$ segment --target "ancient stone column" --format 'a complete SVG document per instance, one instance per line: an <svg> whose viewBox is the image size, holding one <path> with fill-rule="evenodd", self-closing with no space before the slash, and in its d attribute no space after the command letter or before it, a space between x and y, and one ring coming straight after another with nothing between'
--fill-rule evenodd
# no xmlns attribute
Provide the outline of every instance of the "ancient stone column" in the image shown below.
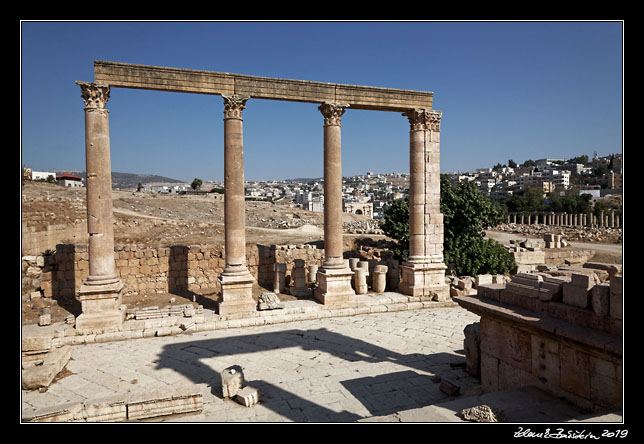
<svg viewBox="0 0 644 444"><path fill-rule="evenodd" d="M242 112L249 97L236 95L222 95L224 102L224 211L225 233L225 267L219 278L221 289L221 299L219 303L219 314L223 315L256 310L256 304L252 296L252 287L255 280L246 267L245 216L245 204Z"/></svg>
<svg viewBox="0 0 644 444"><path fill-rule="evenodd" d="M105 107L110 95L110 86L83 82L75 82L81 87L81 95L85 104L85 130L87 214L89 265L89 275L77 293L82 306L82 314L76 319L76 329L83 333L98 333L121 330L123 317L121 309L121 292L124 286L116 273L114 251L113 218L109 126L109 112Z"/></svg>
<svg viewBox="0 0 644 444"><path fill-rule="evenodd" d="M318 286L314 293L316 299L326 305L346 303L355 293L351 285L351 281L353 273L345 264L343 257L342 187L341 152L341 117L348 105L333 103L324 103L318 107L324 118L324 237L325 259L321 267L318 271Z"/></svg>
<svg viewBox="0 0 644 444"><path fill-rule="evenodd" d="M449 298L449 287L445 282L445 268L443 257L443 216L440 212L440 123L442 115L441 111L432 111L421 109L416 109L402 114L410 121L410 175L409 198L409 259L400 266L402 275L399 287L405 294L416 296L430 296L435 300L443 300Z"/></svg>

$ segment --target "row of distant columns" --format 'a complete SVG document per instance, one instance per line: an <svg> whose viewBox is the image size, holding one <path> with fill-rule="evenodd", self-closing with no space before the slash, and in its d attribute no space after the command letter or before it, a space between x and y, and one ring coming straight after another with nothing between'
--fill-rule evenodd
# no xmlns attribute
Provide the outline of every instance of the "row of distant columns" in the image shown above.
<svg viewBox="0 0 644 444"><path fill-rule="evenodd" d="M610 215L605 215L598 217L592 214L577 213L573 214L563 213L508 213L507 223L524 224L541 224L558 226L589 227L602 227L617 228L621 227L620 215L611 210Z"/></svg>
<svg viewBox="0 0 644 444"><path fill-rule="evenodd" d="M122 322L121 293L123 285L115 270L108 112L105 108L110 92L109 86L78 81L85 104L86 158L87 168L87 204L89 243L89 275L79 291L83 312L77 320L76 328L87 332L119 330ZM439 300L449 297L448 288L444 281L443 244L443 218L440 212L440 173L439 162L441 113L437 111L411 110L403 114L410 120L410 243L409 260L401 265L401 290L407 294L431 296ZM219 278L222 290L218 313L227 314L254 311L257 305L252 296L252 287L255 282L246 265L244 168L243 155L243 123L242 114L249 96L223 95L224 108L225 267ZM343 252L341 143L341 118L348 104L324 103L318 107L324 118L324 230L325 260L317 275L318 286L315 292L315 298L326 305L347 303L355 293L351 286L353 272L344 265Z"/></svg>

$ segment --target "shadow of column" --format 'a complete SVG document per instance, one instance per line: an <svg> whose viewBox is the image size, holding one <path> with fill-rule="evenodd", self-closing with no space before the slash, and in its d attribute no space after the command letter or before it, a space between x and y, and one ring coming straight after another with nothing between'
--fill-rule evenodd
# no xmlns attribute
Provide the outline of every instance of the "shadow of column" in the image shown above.
<svg viewBox="0 0 644 444"><path fill-rule="evenodd" d="M220 372L231 365L230 361L220 369L214 369L200 361L206 359L265 352L295 347L304 350L320 351L349 362L363 362L374 363L391 362L424 372L437 373L449 369L450 363L460 357L447 353L437 353L429 356L415 353L401 354L373 344L320 328L313 330L290 330L183 342L165 345L157 361L157 369L170 368L190 379L193 383L209 385L214 396L223 400ZM439 378L409 370L373 376L339 381L372 415L384 415L406 409L418 408L451 398L439 390ZM268 409L292 421L325 421L332 422L355 421L362 416L346 411L336 412L263 379L245 381L246 385L257 388L260 393L260 403ZM463 369L463 378L469 378ZM234 364L244 366L243 361ZM255 372L262 372L259 367Z"/></svg>

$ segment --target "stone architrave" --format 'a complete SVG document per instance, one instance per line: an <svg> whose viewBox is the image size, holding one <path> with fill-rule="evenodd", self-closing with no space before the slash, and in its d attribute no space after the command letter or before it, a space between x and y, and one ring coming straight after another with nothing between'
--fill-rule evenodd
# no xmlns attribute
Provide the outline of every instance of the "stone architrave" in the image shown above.
<svg viewBox="0 0 644 444"><path fill-rule="evenodd" d="M222 95L224 102L224 204L225 238L225 267L219 278L221 289L221 299L219 303L219 314L223 315L256 311L256 303L252 296L252 287L255 280L246 267L245 204L244 177L242 112L249 97L236 95Z"/></svg>
<svg viewBox="0 0 644 444"><path fill-rule="evenodd" d="M76 320L76 329L82 333L100 333L121 330L124 313L120 310L121 304L121 292L124 285L115 272L112 195L109 127L109 112L105 107L110 95L110 89L108 85L84 82L75 82L81 87L81 96L84 100L85 126L87 216L88 236L89 270L88 276L78 291L78 297L82 307L82 313Z"/></svg>
<svg viewBox="0 0 644 444"><path fill-rule="evenodd" d="M400 266L402 275L399 288L403 293L414 296L431 296L435 300L445 300L449 298L449 287L445 282L445 266L443 256L443 216L440 212L440 124L442 112L420 109L416 109L403 113L410 121L410 177L409 200L409 259Z"/></svg>
<svg viewBox="0 0 644 444"><path fill-rule="evenodd" d="M341 117L348 105L333 103L324 103L318 107L324 118L324 235L325 259L321 267L318 271L318 286L314 293L316 299L326 305L347 303L355 293L351 285L351 281L353 273L345 264L343 256L342 187L341 152Z"/></svg>

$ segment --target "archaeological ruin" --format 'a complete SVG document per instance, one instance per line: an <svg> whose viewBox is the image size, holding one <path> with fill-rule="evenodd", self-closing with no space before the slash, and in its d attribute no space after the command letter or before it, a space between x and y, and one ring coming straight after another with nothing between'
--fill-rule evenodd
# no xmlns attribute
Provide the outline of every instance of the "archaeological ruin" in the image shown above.
<svg viewBox="0 0 644 444"><path fill-rule="evenodd" d="M427 92L261 77L217 72L94 61L94 82L77 81L84 104L86 171L86 234L77 217L73 223L50 225L42 232L23 224L23 276L23 303L27 277L37 298L74 297L80 316L68 315L65 325L43 331L52 324L50 313L43 309L37 325L22 325L23 390L45 390L71 358L70 345L160 336L364 314L451 307L478 318L463 330L463 370L476 379L483 393L533 387L590 412L620 412L623 402L623 274L621 264L593 262L594 250L568 247L564 227L618 231L621 244L622 212L596 219L592 214L510 213L507 219L513 233L523 234L526 226L544 239L513 238L504 248L513 256L517 268L505 275L451 276L443 255L444 223L440 208L440 130L442 113L433 109L433 93ZM108 101L112 87L221 96L223 103L224 162L223 244L157 245L115 243L113 212ZM314 103L322 116L324 198L323 235L313 242L264 245L253 240L247 244L246 209L244 182L243 111L257 99ZM380 240L364 239L353 251L343 239L343 212L373 217L372 203L342 201L341 117L352 109L400 113L409 123L409 258L401 264ZM198 411L203 408L202 394L192 389L158 397L151 392L94 406L56 408L33 414L33 421L120 421ZM220 374L225 398L239 397L246 408L258 403L258 389L245 386L242 368L230 367ZM126 307L122 298L188 293L193 303L166 306ZM462 415L502 418L501 412L479 405ZM460 386L446 378L439 389L451 397L459 396ZM284 303L277 298L283 294L293 297ZM213 304L204 310L204 299ZM63 237L72 243L57 243Z"/></svg>
<svg viewBox="0 0 644 444"><path fill-rule="evenodd" d="M218 310L221 315L256 311L256 303L252 296L252 285L256 281L247 268L245 234L244 175L242 113L251 99L263 99L318 103L323 119L324 159L324 260L317 272L314 298L326 306L347 305L356 294L351 284L353 272L345 263L342 245L342 212L341 118L347 109L358 109L400 112L410 121L410 256L408 261L400 265L401 275L400 289L407 295L431 297L439 301L449 298L449 289L445 282L445 266L443 262L443 220L440 211L440 124L442 113L432 109L432 93L426 92L259 77L224 73L96 61L94 65L95 82L78 82L85 105L89 274L78 292L82 305L82 313L76 321L79 331L95 332L121 329L122 317L119 312L123 283L115 271L110 185L110 149L107 102L113 87L218 95L224 99L225 266L218 278L221 294Z"/></svg>

